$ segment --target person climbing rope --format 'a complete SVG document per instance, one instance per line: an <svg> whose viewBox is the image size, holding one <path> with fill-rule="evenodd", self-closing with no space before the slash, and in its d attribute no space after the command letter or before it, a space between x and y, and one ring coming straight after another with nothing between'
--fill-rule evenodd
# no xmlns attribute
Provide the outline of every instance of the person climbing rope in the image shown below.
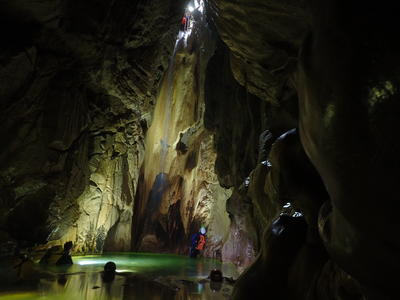
<svg viewBox="0 0 400 300"><path fill-rule="evenodd" d="M191 240L191 244L189 256L192 258L196 258L199 253L203 250L206 242L205 236L206 230L204 227L201 227L200 231L192 235Z"/></svg>
<svg viewBox="0 0 400 300"><path fill-rule="evenodd" d="M187 20L186 16L183 16L181 23L181 31L186 31L186 28Z"/></svg>

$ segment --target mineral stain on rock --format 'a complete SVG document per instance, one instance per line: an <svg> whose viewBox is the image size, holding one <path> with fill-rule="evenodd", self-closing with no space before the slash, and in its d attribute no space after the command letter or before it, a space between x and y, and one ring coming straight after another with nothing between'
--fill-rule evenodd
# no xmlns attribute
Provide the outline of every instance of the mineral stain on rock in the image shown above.
<svg viewBox="0 0 400 300"><path fill-rule="evenodd" d="M201 255L234 263L243 272L233 288L234 300L250 297L262 287L266 299L392 299L396 292L396 277L383 274L398 274L399 249L396 190L400 148L398 136L400 50L398 44L397 10L394 1L352 3L330 0L313 1L271 0L226 1L222 0L76 1L18 1L0 2L0 139L0 262L11 279L28 279L34 259L52 265L66 242L73 242L72 253L77 254L135 250L187 254L191 235L203 226L207 228L206 245ZM26 273L18 275L12 265L23 257ZM143 294L157 286L152 283L142 287ZM189 26L184 31L179 28L183 17ZM63 286L67 280L64 276L57 284ZM165 294L172 295L177 291L166 289ZM127 295L136 293L126 286ZM130 285L142 288L135 280Z"/></svg>

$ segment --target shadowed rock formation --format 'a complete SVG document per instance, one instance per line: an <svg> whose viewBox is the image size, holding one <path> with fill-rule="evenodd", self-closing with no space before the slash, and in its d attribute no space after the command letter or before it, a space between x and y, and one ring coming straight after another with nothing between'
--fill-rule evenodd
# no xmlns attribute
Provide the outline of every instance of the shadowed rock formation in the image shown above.
<svg viewBox="0 0 400 300"><path fill-rule="evenodd" d="M308 226L307 243L311 237L313 247L322 255L309 255L304 247L290 255L296 257L289 268L289 280L284 286L288 293L275 292L276 299L390 299L395 295L393 277L383 274L397 274L399 270L396 210L396 195L394 188L398 169L397 157L398 147L396 116L398 112L398 74L399 58L396 38L398 31L395 24L394 1L353 3L348 4L343 1L310 1L306 3L290 1L242 1L230 2L214 0L209 3L218 32L231 51L232 72L238 81L258 97L281 108L282 104L299 100L298 125L302 145L313 166L315 178L321 177L322 181L311 184L303 168L296 173L301 176L291 177L290 169L306 159L290 155L283 146L273 150L269 158L272 163L271 171L258 165L250 177L250 195L256 209L256 216L264 217L257 223L266 224L280 211L276 205L272 207L273 199L280 199L281 206L288 198L294 200L293 204L304 216ZM252 277L265 271L259 258L253 267L239 281L236 295L244 295L247 288L241 285ZM266 183L264 191L259 187L251 187L251 181L261 186L265 177ZM301 280L305 276L301 271L306 267L310 280L306 282ZM239 173L233 171L223 173L227 178ZM268 243L261 247L261 258L268 247ZM272 278L265 277L259 284L267 284ZM316 232L318 213L320 225L319 233ZM325 186L328 196L320 197ZM225 161L233 157L225 152ZM299 256L305 266L299 268ZM237 33L239 23L244 30ZM328 289L316 288L316 283ZM303 197L304 189L310 199ZM270 260L282 258L278 255ZM334 284L328 285L330 279ZM301 63L296 67L297 60Z"/></svg>
<svg viewBox="0 0 400 300"><path fill-rule="evenodd" d="M309 15L306 10L306 1L281 0L240 0L236 1L212 0L209 5L213 20L221 38L230 50L230 57L233 75L240 84L246 87L248 91L261 99L270 101L276 104L281 103L286 96L285 91L288 79L290 75L296 67L297 55L310 20Z"/></svg>
<svg viewBox="0 0 400 300"><path fill-rule="evenodd" d="M204 225L208 227L205 255L231 261L241 268L249 267L238 280L234 292L235 299L305 299L309 300L358 299L396 299L396 275L400 272L396 190L400 145L398 137L400 50L398 44L397 10L394 1L274 0L206 0L207 14L194 13L194 20L201 26L177 40L179 20L184 12L184 1L76 1L16 1L0 1L0 113L2 146L0 152L0 254L11 254L16 247L55 246L71 240L77 252L134 250L186 253L190 235ZM264 135L267 131L271 134L267 142Z"/></svg>
<svg viewBox="0 0 400 300"><path fill-rule="evenodd" d="M377 6L371 0L359 6L352 3L344 8L340 1L325 1L323 5L319 3L313 3L313 25L312 30L304 44L300 58L301 66L297 82L300 98L300 133L305 150L321 176L330 196L331 207L328 228L323 234L329 233L325 238L325 245L332 259L349 274L358 279L365 289L365 294L371 299L390 299L395 293L395 278L382 274L395 274L400 270L399 255L399 241L396 236L399 229L397 218L397 197L394 189L399 165L398 152L399 148L397 115L400 108L399 99L399 46L395 37L397 30L395 23L394 3L386 1Z"/></svg>
<svg viewBox="0 0 400 300"><path fill-rule="evenodd" d="M214 170L216 159L216 150L213 146L215 141L213 134L204 127L205 101L204 88L206 74L205 70L210 58L214 52L215 45L214 36L208 27L204 17L199 17L192 25L192 29L184 35L182 31L177 38L174 54L170 61L170 66L164 77L153 116L154 120L146 135L146 152L141 172L142 177L136 197L133 232L133 249L143 251L183 253L188 254L191 236L203 226L207 228L206 243L203 255L220 258L224 241L227 235L229 220L225 207L225 203L231 191L220 186Z"/></svg>
<svg viewBox="0 0 400 300"><path fill-rule="evenodd" d="M149 119L162 75L167 66L167 58L172 49L178 21L182 8L175 2L151 0L145 4L135 1L16 1L0 3L1 34L3 38L0 54L1 69L0 110L2 148L0 154L1 228L5 233L5 239L17 239L22 246L52 241L57 244L70 240L74 241L75 251L101 251L104 245L110 250L129 250L133 205L139 171L144 152L144 127ZM107 235L112 228L112 236Z"/></svg>

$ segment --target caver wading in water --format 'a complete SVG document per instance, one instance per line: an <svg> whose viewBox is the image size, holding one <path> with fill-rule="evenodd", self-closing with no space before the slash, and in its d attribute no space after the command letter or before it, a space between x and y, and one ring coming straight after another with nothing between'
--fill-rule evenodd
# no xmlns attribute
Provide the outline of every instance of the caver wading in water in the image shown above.
<svg viewBox="0 0 400 300"><path fill-rule="evenodd" d="M205 237L206 229L203 227L201 227L200 231L192 235L191 240L191 244L189 256L192 258L196 258L199 253L204 249L205 241L206 243Z"/></svg>

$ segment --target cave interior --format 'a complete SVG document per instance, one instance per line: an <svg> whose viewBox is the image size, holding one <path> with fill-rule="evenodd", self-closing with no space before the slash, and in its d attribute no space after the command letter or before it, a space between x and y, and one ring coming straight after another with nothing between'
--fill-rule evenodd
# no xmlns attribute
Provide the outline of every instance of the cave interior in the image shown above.
<svg viewBox="0 0 400 300"><path fill-rule="evenodd" d="M398 18L395 1L291 0L12 0L0 0L0 208L0 299L67 299L212 299L341 300L398 300L396 287L400 270L400 249L397 187L400 170L399 116L400 112L400 51ZM204 246L193 248L193 237L200 237L205 238ZM191 257L194 248L198 258Z"/></svg>

